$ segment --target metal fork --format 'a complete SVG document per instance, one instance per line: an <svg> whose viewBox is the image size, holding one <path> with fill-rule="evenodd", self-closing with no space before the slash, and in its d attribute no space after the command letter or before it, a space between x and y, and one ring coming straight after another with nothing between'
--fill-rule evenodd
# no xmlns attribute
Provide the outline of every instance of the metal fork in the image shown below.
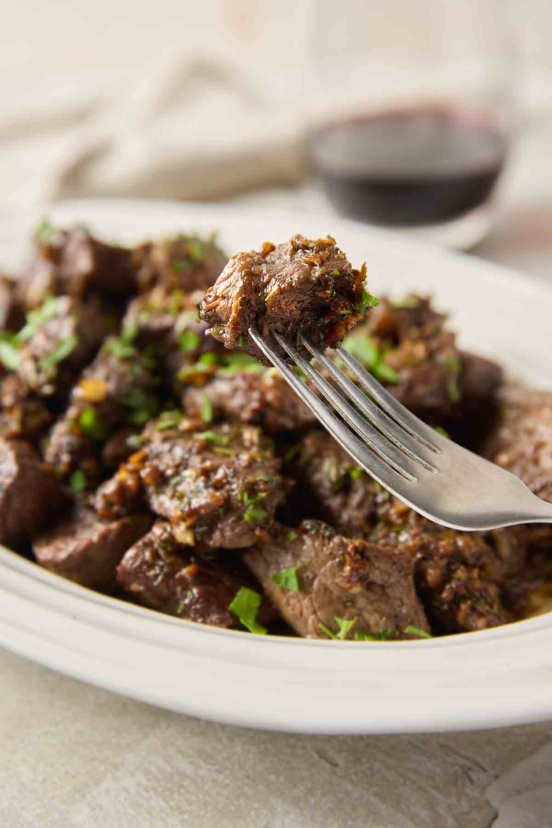
<svg viewBox="0 0 552 828"><path fill-rule="evenodd" d="M336 349L337 355L359 384L355 384L328 356L315 347L307 337L299 333L296 339L328 373L343 394L305 359L297 348L277 333L273 333L275 340L339 414L339 419L316 393L307 386L256 330L249 328L249 334L257 346L277 369L321 423L360 466L395 496L421 514L440 524L463 531L486 530L523 523L552 523L552 505L533 494L518 477L452 442L412 414L385 389L341 346Z"/></svg>

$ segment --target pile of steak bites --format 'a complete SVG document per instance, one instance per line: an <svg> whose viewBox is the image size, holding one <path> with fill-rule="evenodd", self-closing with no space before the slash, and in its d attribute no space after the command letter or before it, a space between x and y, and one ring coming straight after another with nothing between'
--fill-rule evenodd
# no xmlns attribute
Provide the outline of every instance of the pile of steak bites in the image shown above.
<svg viewBox="0 0 552 828"><path fill-rule="evenodd" d="M537 492L552 493L552 395L504 391L498 365L458 349L456 339L427 297L412 295L397 301L373 298L365 288L365 266L355 270L331 237L311 241L301 236L227 258L212 238L186 235L128 248L102 243L83 228L61 230L44 222L37 231L33 258L20 278L0 277L0 543L79 584L185 619L214 626L319 638L362 641L408 639L484 629L524 616L551 575L551 533L540 527L521 527L489 533L460 533L437 526L394 499L349 459L274 369L262 364L248 329L294 336L300 330L321 348L341 343L413 412L522 476ZM539 428L539 450L530 441Z"/></svg>

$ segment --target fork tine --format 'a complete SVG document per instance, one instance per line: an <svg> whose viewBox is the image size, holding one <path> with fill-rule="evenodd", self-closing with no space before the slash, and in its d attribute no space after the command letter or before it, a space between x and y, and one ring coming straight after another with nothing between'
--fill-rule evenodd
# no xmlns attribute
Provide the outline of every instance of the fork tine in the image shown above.
<svg viewBox="0 0 552 828"><path fill-rule="evenodd" d="M295 391L325 427L352 458L380 483L399 497L406 498L406 492L397 490L402 486L417 482L416 478L410 475L400 474L381 459L371 450L366 447L337 416L332 413L322 399L315 394L308 386L301 381L289 366L258 333L255 329L249 328L249 334L259 349L282 374L288 383Z"/></svg>
<svg viewBox="0 0 552 828"><path fill-rule="evenodd" d="M335 365L333 361L317 348L312 343L308 338L301 334L300 337L301 341L311 354L327 371L339 386L354 400L355 404L376 427L398 448L430 470L435 471L435 467L429 458L429 454L424 444L403 430L397 435L397 422L375 404ZM439 453L439 449L434 449L431 454Z"/></svg>
<svg viewBox="0 0 552 828"><path fill-rule="evenodd" d="M344 398L327 380L323 378L297 350L275 331L273 335L276 340L313 383L364 441L400 474L415 480L416 474L408 457L401 452L384 437L364 418Z"/></svg>
<svg viewBox="0 0 552 828"><path fill-rule="evenodd" d="M398 423L405 431L432 451L438 451L442 448L446 448L448 440L440 435L433 429L413 414L400 403L355 359L341 345L336 348L336 352L354 376L358 379L361 386L374 398L384 411Z"/></svg>

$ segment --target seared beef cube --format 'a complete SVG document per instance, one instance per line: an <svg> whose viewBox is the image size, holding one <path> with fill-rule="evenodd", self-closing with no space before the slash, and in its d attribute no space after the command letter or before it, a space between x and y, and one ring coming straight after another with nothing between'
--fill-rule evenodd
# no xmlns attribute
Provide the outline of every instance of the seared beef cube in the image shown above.
<svg viewBox="0 0 552 828"><path fill-rule="evenodd" d="M222 346L210 337L205 337L206 324L198 320L197 305L203 294L199 292L186 294L179 290L158 286L148 293L136 298L129 306L123 322L123 331L130 331L134 337L133 342L139 347L152 348L157 356L164 379L178 397L186 383L204 384L217 369L214 353L223 351Z"/></svg>
<svg viewBox="0 0 552 828"><path fill-rule="evenodd" d="M271 333L275 331L295 342L299 331L309 336L316 346L335 347L349 330L362 318L365 308L372 300L363 288L367 269L355 270L331 237L314 241L297 235L288 242L276 246L266 242L259 251L242 252L233 256L214 285L209 289L200 305L201 316L211 326L207 332L230 349L244 349L264 363L270 364L248 336L249 328L254 328L264 337L271 340ZM285 352L273 341L274 348L287 358Z"/></svg>
<svg viewBox="0 0 552 828"><path fill-rule="evenodd" d="M226 628L239 627L239 619L227 609L242 586L256 588L250 573L236 560L198 558L191 555L189 547L185 547L178 543L169 524L160 522L125 554L117 570L118 584L141 604L181 618L199 623ZM260 621L266 620L266 611L261 614Z"/></svg>
<svg viewBox="0 0 552 828"><path fill-rule="evenodd" d="M113 329L113 324L106 316L101 302L95 298L82 302L66 297L48 298L41 307L28 315L27 323L18 334L20 344L17 372L25 385L41 397L66 397L69 388L83 365L92 358L106 335Z"/></svg>
<svg viewBox="0 0 552 828"><path fill-rule="evenodd" d="M478 403L491 400L502 380L501 368L490 361L457 350L454 334L445 327L447 317L434 311L427 297L411 296L402 304L396 305L384 297L370 315L367 324L359 327L345 340L344 347L384 384L402 404L429 422L437 424L463 412L471 399Z"/></svg>
<svg viewBox="0 0 552 828"><path fill-rule="evenodd" d="M91 487L101 476L101 454L106 440L126 426L142 426L157 413L158 405L156 394L156 362L146 353L141 353L129 343L112 337L108 339L92 364L88 367L72 390L68 409L52 430L46 452L46 459L51 463L60 479L65 480L78 469L83 470Z"/></svg>
<svg viewBox="0 0 552 828"><path fill-rule="evenodd" d="M93 511L77 505L69 516L60 522L52 529L36 538L33 543L33 552L39 564L47 569L84 586L102 591L112 591L116 585L116 569L126 551L150 529L154 518L145 514L134 515L110 522L101 520Z"/></svg>
<svg viewBox="0 0 552 828"><path fill-rule="evenodd" d="M183 418L178 428L170 415L149 425L144 436L144 445L119 471L114 477L100 488L96 498L96 508L99 514L107 517L124 514L145 499L156 514L169 520L178 542L201 549L242 548L253 544L264 535L277 507L284 500L286 485L279 473L279 461L274 456L271 441L256 428L222 425L206 431L197 431L197 425Z"/></svg>
<svg viewBox="0 0 552 828"><path fill-rule="evenodd" d="M0 440L0 543L17 550L22 549L36 533L54 519L64 505L64 496L48 468L44 466L32 448L25 442Z"/></svg>
<svg viewBox="0 0 552 828"><path fill-rule="evenodd" d="M325 524L314 521L304 521L298 532L284 533L280 539L260 545L243 553L243 559L257 577L283 617L301 637L330 638L324 627L337 635L339 631L339 620L353 622L345 637L350 638L381 634L395 638L407 638L409 625L428 632L428 623L414 588L412 559L397 550L343 537Z"/></svg>
<svg viewBox="0 0 552 828"><path fill-rule="evenodd" d="M4 275L0 275L0 336L5 332L15 332L21 327L24 321L24 313L23 308L18 291L18 282ZM0 353L0 366L2 361Z"/></svg>
<svg viewBox="0 0 552 828"><path fill-rule="evenodd" d="M513 388L508 388L503 390L498 399L498 413L496 422L484 448L484 454L491 460L521 478L530 489L541 498L552 502L552 393Z"/></svg>
<svg viewBox="0 0 552 828"><path fill-rule="evenodd" d="M35 444L46 431L53 421L53 415L42 399L32 392L28 388L17 374L9 374L2 382L0 386L0 436L6 439L24 440Z"/></svg>
<svg viewBox="0 0 552 828"><path fill-rule="evenodd" d="M189 416L208 421L222 419L239 420L245 423L259 424L265 432L274 433L284 431L299 430L314 423L315 417L283 378L273 369L267 369L260 372L242 371L225 375L224 370L202 388L187 388L182 397L182 404Z"/></svg>
<svg viewBox="0 0 552 828"><path fill-rule="evenodd" d="M27 310L39 307L49 295L66 295L81 297L94 293L115 299L128 297L136 291L135 271L132 265L132 251L113 245L107 245L95 239L84 229L58 230L45 223L38 229L35 256L24 275L22 290Z"/></svg>
<svg viewBox="0 0 552 828"><path fill-rule="evenodd" d="M373 543L393 547L408 555L413 563L417 588L436 633L459 632L495 626L511 619L502 599L501 585L523 564L523 557L507 558L505 553L508 530L500 530L504 534L503 557L478 533L467 533L446 529L420 516L391 495L355 465L347 453L324 432L316 430L306 435L290 473L296 477L304 508L319 517L328 521L339 531L352 537L361 537Z"/></svg>
<svg viewBox="0 0 552 828"><path fill-rule="evenodd" d="M299 482L297 488L304 517L309 514L327 522L349 537L368 537L377 518L377 502L383 491L324 430L313 429L297 444L298 452L291 451L292 458L289 474Z"/></svg>
<svg viewBox="0 0 552 828"><path fill-rule="evenodd" d="M146 243L134 251L134 263L137 268L137 279L140 292L147 292L157 285L163 285L170 289L179 289L189 293L196 290L204 291L214 283L226 264L228 258L218 246L213 235L209 237L181 234L157 244Z"/></svg>

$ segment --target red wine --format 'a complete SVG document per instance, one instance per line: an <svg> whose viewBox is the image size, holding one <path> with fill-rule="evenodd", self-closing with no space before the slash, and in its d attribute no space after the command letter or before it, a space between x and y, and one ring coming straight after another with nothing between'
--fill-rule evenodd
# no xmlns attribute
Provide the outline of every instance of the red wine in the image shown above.
<svg viewBox="0 0 552 828"><path fill-rule="evenodd" d="M340 212L351 217L383 225L406 226L432 225L461 217L487 201L493 189L505 160L507 142L489 116L443 107L391 111L331 124L312 134L308 142L310 158L328 196Z"/></svg>

